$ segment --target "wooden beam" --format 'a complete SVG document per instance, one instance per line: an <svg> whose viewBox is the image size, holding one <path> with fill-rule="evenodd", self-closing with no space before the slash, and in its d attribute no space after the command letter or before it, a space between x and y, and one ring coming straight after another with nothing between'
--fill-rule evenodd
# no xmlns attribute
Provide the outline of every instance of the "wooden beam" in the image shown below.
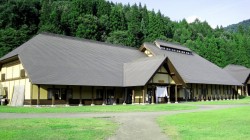
<svg viewBox="0 0 250 140"><path fill-rule="evenodd" d="M32 105L33 93L33 84L31 82L30 89L30 105ZM8 97L7 96L7 98L8 98Z"/></svg>
<svg viewBox="0 0 250 140"><path fill-rule="evenodd" d="M177 90L177 84L175 87L175 103L178 103Z"/></svg>
<svg viewBox="0 0 250 140"><path fill-rule="evenodd" d="M156 72L156 74L170 74L167 72Z"/></svg>
<svg viewBox="0 0 250 140"><path fill-rule="evenodd" d="M132 92L132 104L135 104L135 92L133 87Z"/></svg>
<svg viewBox="0 0 250 140"><path fill-rule="evenodd" d="M170 73L171 77L172 76L176 74L173 72Z"/></svg>
<svg viewBox="0 0 250 140"><path fill-rule="evenodd" d="M91 99L92 103L91 101L91 106L94 106L94 87L92 85L91 90L92 95Z"/></svg>
<svg viewBox="0 0 250 140"><path fill-rule="evenodd" d="M206 88L205 93L206 95L205 94L206 98L206 101L208 101L208 85L206 83Z"/></svg>
<svg viewBox="0 0 250 140"><path fill-rule="evenodd" d="M196 89L196 96L197 98L195 99L199 100L199 96L198 89L199 88L197 83L196 85L195 83L196 87L195 85Z"/></svg>
<svg viewBox="0 0 250 140"><path fill-rule="evenodd" d="M80 93L79 106L82 106L82 86L80 86Z"/></svg>
<svg viewBox="0 0 250 140"><path fill-rule="evenodd" d="M67 85L66 90L66 106L69 106L69 94L68 93L69 87Z"/></svg>
<svg viewBox="0 0 250 140"><path fill-rule="evenodd" d="M122 88L124 97L124 100L123 105L126 105L127 95L127 88Z"/></svg>
<svg viewBox="0 0 250 140"><path fill-rule="evenodd" d="M246 84L245 88L246 86L246 96L250 96L249 95L248 91L249 93L248 88L248 84Z"/></svg>
<svg viewBox="0 0 250 140"><path fill-rule="evenodd" d="M40 104L40 85L38 85L38 89L37 102L37 106L41 105Z"/></svg>
<svg viewBox="0 0 250 140"><path fill-rule="evenodd" d="M201 90L201 101L204 101L204 84L201 84L200 86L201 88L200 92Z"/></svg>
<svg viewBox="0 0 250 140"><path fill-rule="evenodd" d="M106 87L103 87L103 104L101 105L106 105Z"/></svg>
<svg viewBox="0 0 250 140"><path fill-rule="evenodd" d="M55 86L52 86L52 106L56 105L55 104L55 96L54 89L55 91ZM66 96L67 96L67 95L66 94Z"/></svg>
<svg viewBox="0 0 250 140"><path fill-rule="evenodd" d="M213 85L210 85L211 89L211 97L210 101L213 101Z"/></svg>
<svg viewBox="0 0 250 140"><path fill-rule="evenodd" d="M155 101L155 90L154 86L151 86L152 90L152 96L151 94L152 98L152 104L155 104L154 99Z"/></svg>
<svg viewBox="0 0 250 140"><path fill-rule="evenodd" d="M142 101L144 105L145 103L145 91L143 86L142 89L142 93L143 101Z"/></svg>
<svg viewBox="0 0 250 140"><path fill-rule="evenodd" d="M116 95L115 88L116 90L115 86L113 89L114 93L114 96L113 105L116 105Z"/></svg>
<svg viewBox="0 0 250 140"><path fill-rule="evenodd" d="M171 104L170 97L171 93L170 95L170 86L167 86L168 96L169 94L168 100L168 104Z"/></svg>

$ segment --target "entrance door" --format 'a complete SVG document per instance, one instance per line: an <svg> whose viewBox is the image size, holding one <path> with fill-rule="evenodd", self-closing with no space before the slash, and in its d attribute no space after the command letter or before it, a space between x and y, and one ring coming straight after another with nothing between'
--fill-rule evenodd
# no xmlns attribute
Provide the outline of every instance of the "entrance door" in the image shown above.
<svg viewBox="0 0 250 140"><path fill-rule="evenodd" d="M173 86L170 86L170 101L175 102L175 85L171 85Z"/></svg>

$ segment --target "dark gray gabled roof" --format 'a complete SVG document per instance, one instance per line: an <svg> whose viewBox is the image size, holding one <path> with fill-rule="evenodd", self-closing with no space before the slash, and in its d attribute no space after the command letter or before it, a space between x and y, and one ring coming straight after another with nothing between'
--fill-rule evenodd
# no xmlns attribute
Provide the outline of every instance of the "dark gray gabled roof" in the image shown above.
<svg viewBox="0 0 250 140"><path fill-rule="evenodd" d="M110 44L70 37L58 35L50 34L39 34L31 39L27 42L15 50L3 57L1 60L3 60L12 56L17 55L22 63L32 83L37 84L64 85L78 85L101 86L123 86L124 68L124 63L128 63L141 58L145 58L147 56L136 49L129 47L117 46Z"/></svg>
<svg viewBox="0 0 250 140"><path fill-rule="evenodd" d="M143 58L137 60L132 62L126 63L124 65L124 86L142 86L146 84L154 74L156 71L166 59L166 57L162 55L159 55L159 56Z"/></svg>
<svg viewBox="0 0 250 140"><path fill-rule="evenodd" d="M196 53L192 52L192 55L190 55L164 50L162 50L154 44L148 43L144 43L144 46L150 50L155 54L160 55L165 55L172 63L186 84L187 83L191 83L210 84L233 85L241 85L241 83L240 83L236 80L229 74L219 67L205 59L196 54ZM164 45L170 44L168 43L164 43ZM186 51L187 50L191 51L187 47Z"/></svg>
<svg viewBox="0 0 250 140"><path fill-rule="evenodd" d="M237 80L241 83L243 84L246 83L249 77L250 73L250 69L247 68L243 66L238 65L234 65L230 64L231 65L227 65L224 69L226 71L231 75Z"/></svg>

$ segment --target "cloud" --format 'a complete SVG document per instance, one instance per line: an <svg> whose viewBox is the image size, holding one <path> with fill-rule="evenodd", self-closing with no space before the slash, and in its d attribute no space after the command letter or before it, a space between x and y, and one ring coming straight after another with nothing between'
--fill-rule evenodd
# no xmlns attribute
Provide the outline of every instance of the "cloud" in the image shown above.
<svg viewBox="0 0 250 140"><path fill-rule="evenodd" d="M201 21L205 21L203 19L195 15L191 15L193 16L190 16L186 18L185 18L188 23L191 23L195 21L195 19L199 19Z"/></svg>

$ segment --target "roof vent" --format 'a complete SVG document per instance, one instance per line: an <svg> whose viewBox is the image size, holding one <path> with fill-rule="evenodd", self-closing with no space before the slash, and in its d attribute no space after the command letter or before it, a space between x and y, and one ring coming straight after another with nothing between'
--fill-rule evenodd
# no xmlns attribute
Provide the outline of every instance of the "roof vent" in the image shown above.
<svg viewBox="0 0 250 140"><path fill-rule="evenodd" d="M170 51L178 53L180 53L188 55L192 55L192 52L191 51L183 50L175 48L164 46L160 45L160 49L163 50Z"/></svg>

